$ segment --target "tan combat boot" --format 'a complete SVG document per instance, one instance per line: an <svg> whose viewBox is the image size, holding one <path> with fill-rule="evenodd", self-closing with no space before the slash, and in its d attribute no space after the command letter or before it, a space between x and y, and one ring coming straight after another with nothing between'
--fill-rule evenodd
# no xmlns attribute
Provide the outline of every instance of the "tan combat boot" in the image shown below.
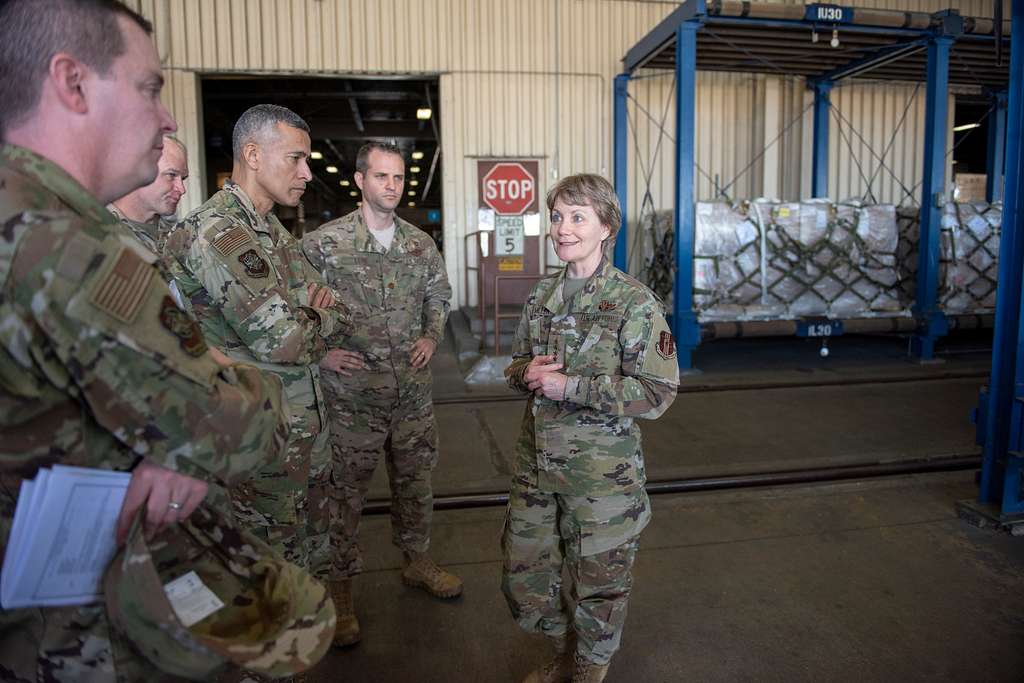
<svg viewBox="0 0 1024 683"><path fill-rule="evenodd" d="M422 588L434 596L445 599L457 597L462 593L463 583L460 578L438 567L426 553L403 552L405 568L402 573L402 580L406 585Z"/></svg>
<svg viewBox="0 0 1024 683"><path fill-rule="evenodd" d="M352 578L329 582L330 593L335 606L337 622L332 644L337 647L343 647L353 645L359 642L361 635L359 623L354 613L352 589Z"/></svg>
<svg viewBox="0 0 1024 683"><path fill-rule="evenodd" d="M570 683L574 670L574 654L575 642L573 638L565 636L553 640L556 653L554 657L542 667L533 671L524 679L522 683Z"/></svg>
<svg viewBox="0 0 1024 683"><path fill-rule="evenodd" d="M571 680L571 683L603 683L608 670L609 664L599 665L577 655L575 657L575 665Z"/></svg>

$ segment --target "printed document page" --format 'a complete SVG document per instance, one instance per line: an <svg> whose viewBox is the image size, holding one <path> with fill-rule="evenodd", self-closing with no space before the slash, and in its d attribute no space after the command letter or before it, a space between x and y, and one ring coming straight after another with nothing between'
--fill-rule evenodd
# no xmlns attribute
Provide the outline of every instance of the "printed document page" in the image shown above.
<svg viewBox="0 0 1024 683"><path fill-rule="evenodd" d="M41 469L34 480L22 483L0 579L0 601L5 609L40 606L64 606L88 604L102 599L102 575L116 552L116 524L130 479L130 473L61 466L54 466L51 470Z"/></svg>

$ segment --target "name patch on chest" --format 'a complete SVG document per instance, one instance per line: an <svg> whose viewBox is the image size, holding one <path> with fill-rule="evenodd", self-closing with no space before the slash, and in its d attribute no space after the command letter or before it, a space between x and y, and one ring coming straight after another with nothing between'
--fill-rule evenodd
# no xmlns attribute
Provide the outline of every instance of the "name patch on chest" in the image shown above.
<svg viewBox="0 0 1024 683"><path fill-rule="evenodd" d="M266 278L269 274L269 267L266 261L253 249L249 249L238 256L238 260L245 268L247 273L254 278Z"/></svg>

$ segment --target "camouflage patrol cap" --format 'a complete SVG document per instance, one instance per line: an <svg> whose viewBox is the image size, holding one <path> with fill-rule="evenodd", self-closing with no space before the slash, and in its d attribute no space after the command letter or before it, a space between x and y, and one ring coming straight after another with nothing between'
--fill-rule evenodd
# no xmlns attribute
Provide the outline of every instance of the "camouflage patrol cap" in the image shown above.
<svg viewBox="0 0 1024 683"><path fill-rule="evenodd" d="M163 531L147 543L139 518L105 574L105 595L110 620L152 664L168 674L198 680L206 680L234 666L273 677L290 676L313 667L330 647L335 628L335 609L326 588L306 571L282 559L263 542L205 503L184 522ZM225 605L189 627L182 622L165 593L165 584L191 572Z"/></svg>

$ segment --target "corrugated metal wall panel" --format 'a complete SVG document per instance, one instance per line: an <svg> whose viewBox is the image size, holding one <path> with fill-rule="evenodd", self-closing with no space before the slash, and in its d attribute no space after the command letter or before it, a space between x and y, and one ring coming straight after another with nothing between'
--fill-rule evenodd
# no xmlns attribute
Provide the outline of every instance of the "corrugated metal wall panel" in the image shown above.
<svg viewBox="0 0 1024 683"><path fill-rule="evenodd" d="M164 100L170 110L174 112L178 121L198 122L191 126L179 125L178 139L182 141L187 150L190 174L186 182L186 193L179 210L180 216L197 206L205 199L205 181L200 170L205 168L205 148L202 143L203 139L200 111L201 107L198 77L193 73L181 71L172 71L166 74L167 80L164 91Z"/></svg>
<svg viewBox="0 0 1024 683"><path fill-rule="evenodd" d="M180 123L180 135L196 160L202 138L197 74L233 72L372 74L441 74L441 123L444 175L439 181L446 209L445 248L459 303L473 302L462 290L463 236L476 229L475 157L495 155L544 157L541 190L546 190L555 178L583 170L611 175L611 83L627 50L676 7L673 3L620 0L172 0L133 0L133 5L157 23L158 47L171 73L165 99ZM717 190L750 166L727 191L734 198L759 197L767 186L786 199L809 195L810 135L809 94L799 78L703 73L698 76L697 197L714 198ZM630 109L638 150L631 153L629 215L635 220L647 185L636 161L653 164L650 193L655 208L672 207L674 118L671 76L634 81ZM836 90L837 107L872 145L886 146L909 89L905 86L856 85ZM910 187L920 179L923 96L921 92L885 162ZM865 165L872 156L858 139L851 157L839 135L833 134L832 189L836 197L862 193L868 184L859 175L854 159ZM845 4L911 11L937 11L953 0L854 0ZM880 200L899 200L899 185L882 170L872 186ZM194 162L183 211L201 202L201 164ZM955 3L964 14L991 15L990 0L964 0ZM640 107L659 120L668 104L667 135L662 136ZM799 118L761 160L756 157L795 118Z"/></svg>

